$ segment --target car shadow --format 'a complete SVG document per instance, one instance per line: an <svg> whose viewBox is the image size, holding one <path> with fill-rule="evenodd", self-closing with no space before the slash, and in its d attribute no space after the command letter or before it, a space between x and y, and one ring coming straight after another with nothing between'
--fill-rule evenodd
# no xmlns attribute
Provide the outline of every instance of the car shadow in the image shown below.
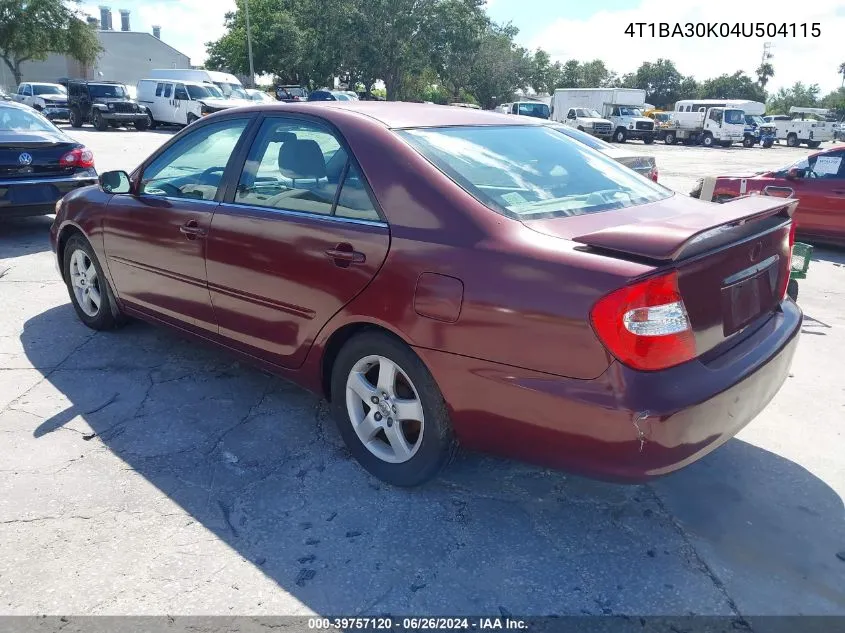
<svg viewBox="0 0 845 633"><path fill-rule="evenodd" d="M840 266L845 265L845 248L841 248L828 245L814 245L813 251L811 255L812 261L826 261ZM811 274L812 268L811 269L809 274Z"/></svg>
<svg viewBox="0 0 845 633"><path fill-rule="evenodd" d="M5 260L50 250L49 230L53 220L53 215L18 218L0 218L0 260Z"/></svg>
<svg viewBox="0 0 845 633"><path fill-rule="evenodd" d="M844 565L834 555L845 547L842 500L828 485L798 464L736 439L693 467L649 485L614 485L486 456L463 454L441 478L421 489L403 490L386 486L365 473L345 450L323 400L277 378L239 364L225 353L182 338L170 331L134 321L122 330L90 334L66 303L28 319L20 338L25 355L46 378L16 406L32 414L31 441L35 453L63 428L62 442L71 443L75 460L55 476L68 476L75 465L97 459L90 451L101 445L156 488L300 603L319 614L641 614L733 613L727 594L751 595L760 586L768 605L756 614L783 610L845 613ZM97 540L122 538L105 527ZM165 542L155 555L167 560L169 545ZM137 586L148 580L138 571ZM57 322L65 335L56 339Z"/></svg>

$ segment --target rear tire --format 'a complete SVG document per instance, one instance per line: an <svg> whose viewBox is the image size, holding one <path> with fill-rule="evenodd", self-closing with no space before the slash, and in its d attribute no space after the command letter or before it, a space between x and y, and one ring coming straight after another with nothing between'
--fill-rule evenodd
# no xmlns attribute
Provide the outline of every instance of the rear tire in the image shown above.
<svg viewBox="0 0 845 633"><path fill-rule="evenodd" d="M383 332L365 332L350 339L340 351L332 368L331 389L331 406L341 434L350 452L367 471L388 484L405 487L418 486L434 478L453 458L457 447L445 401L433 377L418 356L404 343Z"/></svg>
<svg viewBox="0 0 845 633"><path fill-rule="evenodd" d="M787 295L797 302L798 294L798 281L795 279L790 279L788 283L787 291Z"/></svg>
<svg viewBox="0 0 845 633"><path fill-rule="evenodd" d="M146 131L149 126L149 118L145 117L134 122L134 126L137 131Z"/></svg>
<svg viewBox="0 0 845 633"><path fill-rule="evenodd" d="M672 132L667 132L665 135L664 139L664 143L667 145L674 145L676 142L676 137L674 133Z"/></svg>
<svg viewBox="0 0 845 633"><path fill-rule="evenodd" d="M766 141L762 143L762 147L766 149L771 148L773 145L773 141Z"/></svg>
<svg viewBox="0 0 845 633"><path fill-rule="evenodd" d="M125 319L119 310L110 287L91 245L83 236L77 234L70 237L64 249L63 272L72 304L80 320L88 327L95 330L108 330L124 325Z"/></svg>
<svg viewBox="0 0 845 633"><path fill-rule="evenodd" d="M745 136L742 143L744 147L749 148L753 147L755 144L753 137L749 136Z"/></svg>
<svg viewBox="0 0 845 633"><path fill-rule="evenodd" d="M807 144L808 148L814 149L818 148L821 144L821 142L819 141L808 141Z"/></svg>
<svg viewBox="0 0 845 633"><path fill-rule="evenodd" d="M799 142L796 133L792 133L787 136L786 143L788 147L799 147Z"/></svg>

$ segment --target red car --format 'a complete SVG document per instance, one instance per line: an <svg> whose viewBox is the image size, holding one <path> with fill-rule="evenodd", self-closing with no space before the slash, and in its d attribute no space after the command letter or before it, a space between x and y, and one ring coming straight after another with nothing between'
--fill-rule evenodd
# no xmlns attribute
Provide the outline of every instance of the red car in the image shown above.
<svg viewBox="0 0 845 633"><path fill-rule="evenodd" d="M798 236L812 242L845 245L845 147L836 147L811 154L795 163L779 169L750 176L722 176L702 179L692 193L693 197L721 202L745 195L758 194L798 199L799 203L794 217Z"/></svg>
<svg viewBox="0 0 845 633"><path fill-rule="evenodd" d="M410 486L429 480L451 459L458 444L601 477L634 482L673 471L702 457L734 435L765 407L788 375L802 320L800 309L786 297L794 202L761 197L717 205L679 196L537 120L436 105L369 102L253 106L211 115L181 131L132 173L105 172L99 184L63 198L50 237L77 316L93 329L112 329L129 316L165 324L225 348L327 397L351 452L371 473L392 484Z"/></svg>

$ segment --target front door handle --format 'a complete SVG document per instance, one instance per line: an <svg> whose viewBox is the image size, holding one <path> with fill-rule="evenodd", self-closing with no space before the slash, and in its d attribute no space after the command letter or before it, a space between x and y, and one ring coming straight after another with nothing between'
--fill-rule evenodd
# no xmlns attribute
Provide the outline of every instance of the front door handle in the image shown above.
<svg viewBox="0 0 845 633"><path fill-rule="evenodd" d="M350 243L339 243L332 249L325 250L326 255L334 260L335 264L339 267L345 268L354 263L357 264L364 263L366 260L365 254L354 250Z"/></svg>
<svg viewBox="0 0 845 633"><path fill-rule="evenodd" d="M191 240L199 238L204 238L206 235L206 231L199 227L197 220L189 220L179 228L180 232L187 237L187 239Z"/></svg>
<svg viewBox="0 0 845 633"><path fill-rule="evenodd" d="M769 196L791 198L794 194L794 189L787 187L767 186L763 189L762 193Z"/></svg>
<svg viewBox="0 0 845 633"><path fill-rule="evenodd" d="M833 190L833 193L839 195L845 195L845 190Z"/></svg>

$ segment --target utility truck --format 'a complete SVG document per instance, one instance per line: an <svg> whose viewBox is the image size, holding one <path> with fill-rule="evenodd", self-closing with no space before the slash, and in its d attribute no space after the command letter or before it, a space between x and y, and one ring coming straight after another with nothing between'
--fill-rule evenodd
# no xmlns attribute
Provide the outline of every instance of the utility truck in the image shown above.
<svg viewBox="0 0 845 633"><path fill-rule="evenodd" d="M726 101L705 100L693 101L677 101L669 123L662 131L663 140L668 145L672 145L679 141L698 143L708 147L720 145L726 148L736 142L743 142L745 135L745 111L733 105L716 105Z"/></svg>
<svg viewBox="0 0 845 633"><path fill-rule="evenodd" d="M777 129L777 141L785 141L788 147L797 147L804 142L809 148L818 148L822 142L828 142L834 140L834 127L832 122L825 120L831 114L829 110L821 108L805 108L793 106L788 113L793 117L786 120L776 116L774 122Z"/></svg>
<svg viewBox="0 0 845 633"><path fill-rule="evenodd" d="M593 133L597 136L609 136L613 140L620 143L630 139L641 139L647 144L652 143L655 137L653 120L643 115L646 94L645 90L615 88L611 89L596 88L592 89L557 89L552 99L552 118L571 126L590 132L589 128L579 119L588 118L593 119ZM599 116L579 117L579 108ZM611 124L610 134L605 134L606 128L605 121ZM595 133L598 129L603 133Z"/></svg>

